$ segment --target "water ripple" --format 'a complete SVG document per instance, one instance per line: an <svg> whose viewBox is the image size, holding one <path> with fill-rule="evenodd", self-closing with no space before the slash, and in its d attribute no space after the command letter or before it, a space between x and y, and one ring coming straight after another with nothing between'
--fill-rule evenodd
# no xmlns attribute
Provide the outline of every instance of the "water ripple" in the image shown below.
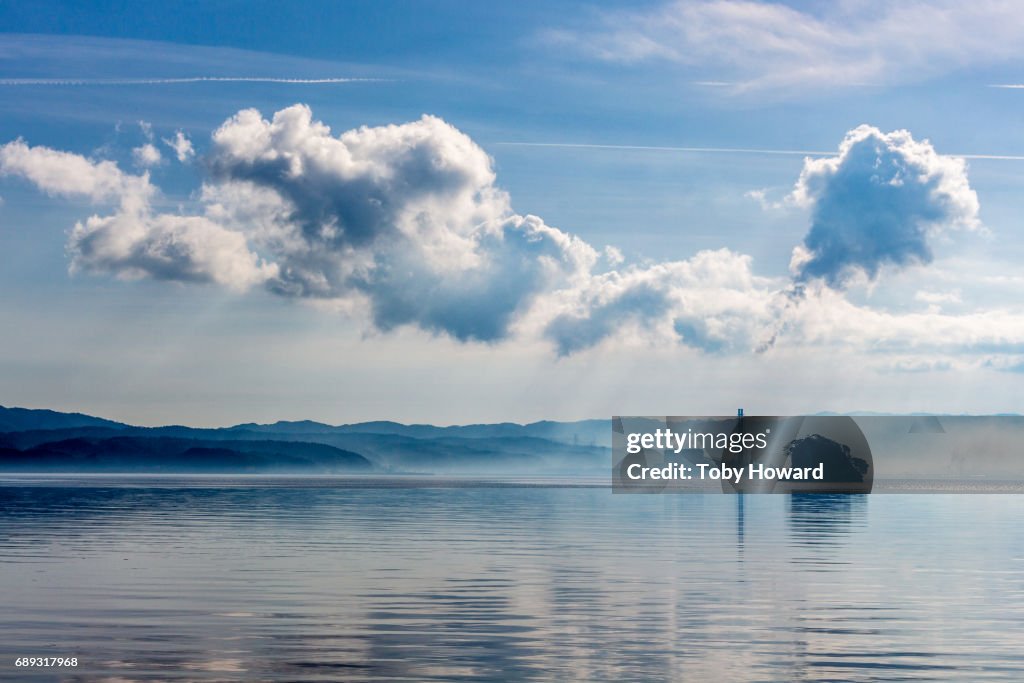
<svg viewBox="0 0 1024 683"><path fill-rule="evenodd" d="M1024 501L1013 496L622 496L601 487L486 485L468 482L277 479L125 480L95 478L82 481L4 481L0 487L0 674L54 680L54 672L12 669L17 656L77 656L81 665L55 674L60 681L237 680L752 680L1020 680L1024 675L1024 535L1018 522Z"/></svg>

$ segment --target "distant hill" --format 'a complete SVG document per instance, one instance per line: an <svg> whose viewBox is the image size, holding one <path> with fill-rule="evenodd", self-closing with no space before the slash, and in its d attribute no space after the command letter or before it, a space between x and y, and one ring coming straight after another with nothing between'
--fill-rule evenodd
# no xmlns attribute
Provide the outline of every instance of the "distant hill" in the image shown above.
<svg viewBox="0 0 1024 683"><path fill-rule="evenodd" d="M230 473L253 472L310 472L333 473L368 472L374 469L372 463L361 455L327 445L276 441L238 441L226 442L156 437L117 436L112 438L72 438L47 442L21 450L0 447L0 470L9 471L113 472L203 472Z"/></svg>
<svg viewBox="0 0 1024 683"><path fill-rule="evenodd" d="M536 475L603 472L610 461L611 421L591 420L564 423L548 421L525 424L506 423L440 427L431 425L411 425L382 421L333 426L313 421L281 422L264 425L249 423L225 428L201 429L182 426L138 427L84 415L6 408L3 414L12 416L0 430L0 471L135 472L335 472L372 471L388 473L511 473Z"/></svg>
<svg viewBox="0 0 1024 683"><path fill-rule="evenodd" d="M105 427L118 428L126 426L118 422L77 413L64 413L42 409L30 409L0 406L0 432L10 432L34 430L44 430L83 427Z"/></svg>

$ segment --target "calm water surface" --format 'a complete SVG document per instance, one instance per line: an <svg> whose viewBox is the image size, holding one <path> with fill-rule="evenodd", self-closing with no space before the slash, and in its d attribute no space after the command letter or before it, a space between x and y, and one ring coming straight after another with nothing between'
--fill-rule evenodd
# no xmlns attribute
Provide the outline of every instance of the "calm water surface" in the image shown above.
<svg viewBox="0 0 1024 683"><path fill-rule="evenodd" d="M325 479L89 479L82 483L5 477L0 483L0 677L9 680L310 680L950 680L1024 680L1024 498L1012 495L754 496L682 495L617 495L598 487L505 486ZM12 666L17 656L77 656L77 669L29 671Z"/></svg>

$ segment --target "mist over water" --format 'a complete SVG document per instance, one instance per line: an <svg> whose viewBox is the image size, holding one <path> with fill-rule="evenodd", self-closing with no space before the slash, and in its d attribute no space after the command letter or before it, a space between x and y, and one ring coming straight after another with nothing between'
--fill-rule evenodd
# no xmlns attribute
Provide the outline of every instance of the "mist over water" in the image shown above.
<svg viewBox="0 0 1024 683"><path fill-rule="evenodd" d="M613 495L608 488L323 478L88 478L77 483L5 476L0 490L0 673L44 680L639 680L835 680L1020 679L1024 674L1024 499L1010 495L820 496ZM12 667L19 656L78 656L77 669L31 671Z"/></svg>

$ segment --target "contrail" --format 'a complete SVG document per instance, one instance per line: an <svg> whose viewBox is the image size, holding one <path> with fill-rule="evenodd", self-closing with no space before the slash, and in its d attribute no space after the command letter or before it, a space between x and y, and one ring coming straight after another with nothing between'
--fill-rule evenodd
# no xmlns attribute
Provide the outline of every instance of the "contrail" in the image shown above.
<svg viewBox="0 0 1024 683"><path fill-rule="evenodd" d="M298 84L306 85L333 84L386 81L390 79L366 78L319 78L315 79L258 77L224 77L200 76L198 77L122 79L70 79L24 78L0 79L0 86L113 86L182 84L212 82L237 82L260 83Z"/></svg>
<svg viewBox="0 0 1024 683"><path fill-rule="evenodd" d="M839 155L837 150L830 151L783 149L742 148L656 146L571 143L549 143L501 141L490 143L497 146L508 146L554 148L609 150L655 151L693 153L771 155L826 157ZM1024 161L1024 155L957 154L951 153L942 155L974 160L991 160Z"/></svg>

